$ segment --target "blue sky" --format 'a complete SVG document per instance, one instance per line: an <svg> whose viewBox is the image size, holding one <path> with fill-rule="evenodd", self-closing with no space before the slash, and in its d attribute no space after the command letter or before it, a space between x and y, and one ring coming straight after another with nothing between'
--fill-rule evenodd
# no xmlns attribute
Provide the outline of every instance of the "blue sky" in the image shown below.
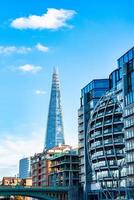
<svg viewBox="0 0 134 200"><path fill-rule="evenodd" d="M134 17L133 12L134 4L134 0L98 0L94 1L86 0L18 0L5 0L1 3L0 12L0 105L0 123L1 141L0 154L1 158L0 163L0 176L9 175L13 175L17 173L18 162L19 158L29 155L42 150L44 142L51 83L52 70L54 66L58 66L60 74L65 135L67 144L77 145L77 110L79 106L80 89L91 80L95 78L107 78L110 72L117 67L116 60L126 51L134 45Z"/></svg>

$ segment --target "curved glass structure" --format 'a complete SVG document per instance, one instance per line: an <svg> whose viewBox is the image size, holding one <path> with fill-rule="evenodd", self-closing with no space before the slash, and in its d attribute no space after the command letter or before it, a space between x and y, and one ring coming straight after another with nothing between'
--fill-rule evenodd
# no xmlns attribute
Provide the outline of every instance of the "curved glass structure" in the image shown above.
<svg viewBox="0 0 134 200"><path fill-rule="evenodd" d="M125 163L124 159L125 155L124 150L125 145L124 142L124 131L123 126L124 128L123 117L123 111L119 101L118 100L116 95L114 92L110 92L103 96L100 100L97 105L94 111L90 121L88 125L88 142L89 162L91 167L92 173L92 183L99 189L105 190L108 196L107 198L114 199L118 197L120 191L118 191L119 186L124 183L124 167Z"/></svg>
<svg viewBox="0 0 134 200"><path fill-rule="evenodd" d="M122 72L121 68L119 68L115 70L109 75L109 85L110 91L113 87L115 89L116 88L119 81L121 80L122 76Z"/></svg>

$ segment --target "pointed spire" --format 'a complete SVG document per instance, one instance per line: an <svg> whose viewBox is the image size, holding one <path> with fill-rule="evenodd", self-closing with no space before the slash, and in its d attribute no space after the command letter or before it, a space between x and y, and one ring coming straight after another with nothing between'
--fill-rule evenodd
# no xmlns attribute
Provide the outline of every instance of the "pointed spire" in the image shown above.
<svg viewBox="0 0 134 200"><path fill-rule="evenodd" d="M49 108L48 118L46 134L45 147L47 149L53 148L53 147L58 145L60 144L64 144L64 137L63 122L62 115L61 98L60 90L59 77L58 68L54 67L53 71L52 82L51 94Z"/></svg>
<svg viewBox="0 0 134 200"><path fill-rule="evenodd" d="M58 66L54 66L53 70L53 74L57 74L58 76L59 73Z"/></svg>
<svg viewBox="0 0 134 200"><path fill-rule="evenodd" d="M56 88L54 87L59 88L60 86L59 75L58 71L58 67L54 67L53 69L52 82L52 88Z"/></svg>

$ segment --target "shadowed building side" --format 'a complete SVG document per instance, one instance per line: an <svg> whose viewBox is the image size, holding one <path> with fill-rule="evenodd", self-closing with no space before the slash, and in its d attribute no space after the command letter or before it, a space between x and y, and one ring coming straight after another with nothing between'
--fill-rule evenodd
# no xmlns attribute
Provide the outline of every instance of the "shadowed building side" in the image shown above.
<svg viewBox="0 0 134 200"><path fill-rule="evenodd" d="M58 73L56 69L55 68L53 73L52 80L52 84L50 100L48 116L47 127L46 133L45 146L44 148L46 149L50 149L60 144L64 144L64 134L63 123L62 114L61 101L60 86L59 77Z"/></svg>

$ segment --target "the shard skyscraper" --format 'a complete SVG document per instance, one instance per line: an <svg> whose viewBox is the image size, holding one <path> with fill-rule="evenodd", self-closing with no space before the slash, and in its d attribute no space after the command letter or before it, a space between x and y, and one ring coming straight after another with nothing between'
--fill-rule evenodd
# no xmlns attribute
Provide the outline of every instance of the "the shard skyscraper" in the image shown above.
<svg viewBox="0 0 134 200"><path fill-rule="evenodd" d="M64 144L64 136L63 121L62 116L61 99L60 86L59 79L59 75L57 69L54 68L52 79L52 84L50 100L49 107L48 117L46 133L45 144L44 149L50 149L60 144Z"/></svg>

